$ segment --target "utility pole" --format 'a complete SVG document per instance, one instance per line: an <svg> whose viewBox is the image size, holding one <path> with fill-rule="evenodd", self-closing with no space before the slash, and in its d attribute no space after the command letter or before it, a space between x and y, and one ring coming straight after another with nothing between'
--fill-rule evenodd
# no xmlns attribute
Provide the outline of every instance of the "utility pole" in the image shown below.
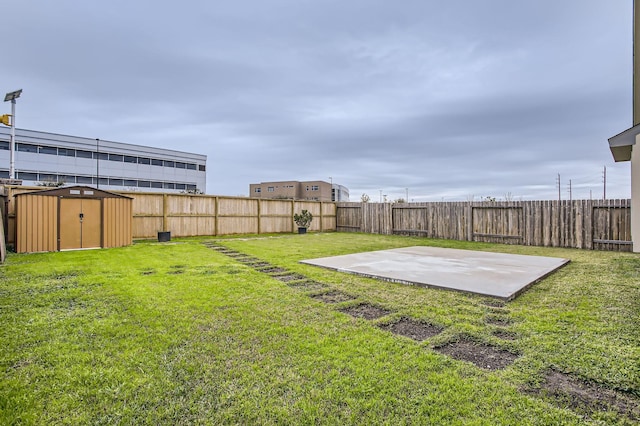
<svg viewBox="0 0 640 426"><path fill-rule="evenodd" d="M568 186L569 190L569 200L571 203L572 199L572 181L570 178Z"/></svg>
<svg viewBox="0 0 640 426"><path fill-rule="evenodd" d="M559 172L556 179L556 180L558 191L558 200L561 201L561 177Z"/></svg>
<svg viewBox="0 0 640 426"><path fill-rule="evenodd" d="M406 189L405 187L406 192L406 196L405 201L407 203L409 203L409 191L408 186Z"/></svg>
<svg viewBox="0 0 640 426"><path fill-rule="evenodd" d="M603 200L606 200L606 166L604 166L603 169Z"/></svg>
<svg viewBox="0 0 640 426"><path fill-rule="evenodd" d="M99 188L99 178L100 180L99 171L100 149L99 144L100 140L98 139L100 138L96 138L96 188L100 189Z"/></svg>

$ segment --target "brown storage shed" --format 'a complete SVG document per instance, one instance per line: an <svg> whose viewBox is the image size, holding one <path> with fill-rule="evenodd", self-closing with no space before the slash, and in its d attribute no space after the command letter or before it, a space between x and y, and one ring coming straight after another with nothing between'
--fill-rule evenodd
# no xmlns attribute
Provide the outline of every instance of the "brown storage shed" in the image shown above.
<svg viewBox="0 0 640 426"><path fill-rule="evenodd" d="M16 204L16 253L53 251L77 249L118 247L132 244L132 198L85 186L74 186L20 194L15 196Z"/></svg>

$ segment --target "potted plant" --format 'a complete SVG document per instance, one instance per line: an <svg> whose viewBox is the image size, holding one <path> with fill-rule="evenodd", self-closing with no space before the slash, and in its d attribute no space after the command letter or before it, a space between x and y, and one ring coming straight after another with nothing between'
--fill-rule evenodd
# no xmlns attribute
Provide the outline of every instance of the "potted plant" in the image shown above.
<svg viewBox="0 0 640 426"><path fill-rule="evenodd" d="M313 217L312 213L307 210L303 210L299 215L298 213L294 214L294 220L298 227L298 234L305 234L309 225L312 221Z"/></svg>

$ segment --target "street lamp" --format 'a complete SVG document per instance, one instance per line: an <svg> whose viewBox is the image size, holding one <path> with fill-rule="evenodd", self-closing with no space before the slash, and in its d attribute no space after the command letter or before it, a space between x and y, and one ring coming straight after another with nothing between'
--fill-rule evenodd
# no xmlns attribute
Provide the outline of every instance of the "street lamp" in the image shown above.
<svg viewBox="0 0 640 426"><path fill-rule="evenodd" d="M7 93L4 100L5 102L10 101L12 105L11 120L10 148L10 163L9 178L13 180L15 177L15 109L16 99L22 94L22 89L20 89L15 91Z"/></svg>

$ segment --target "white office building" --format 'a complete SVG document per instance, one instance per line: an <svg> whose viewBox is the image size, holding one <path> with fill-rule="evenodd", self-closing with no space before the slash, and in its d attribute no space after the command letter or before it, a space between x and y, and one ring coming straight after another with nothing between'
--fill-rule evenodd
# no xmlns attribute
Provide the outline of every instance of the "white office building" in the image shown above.
<svg viewBox="0 0 640 426"><path fill-rule="evenodd" d="M197 191L206 192L206 155L123 143L21 129L16 129L15 140L15 178L23 181L23 185L35 185L52 182L61 182L68 185L74 184L91 185L107 190L161 191L166 192ZM10 160L10 127L0 127L0 178L9 178Z"/></svg>

